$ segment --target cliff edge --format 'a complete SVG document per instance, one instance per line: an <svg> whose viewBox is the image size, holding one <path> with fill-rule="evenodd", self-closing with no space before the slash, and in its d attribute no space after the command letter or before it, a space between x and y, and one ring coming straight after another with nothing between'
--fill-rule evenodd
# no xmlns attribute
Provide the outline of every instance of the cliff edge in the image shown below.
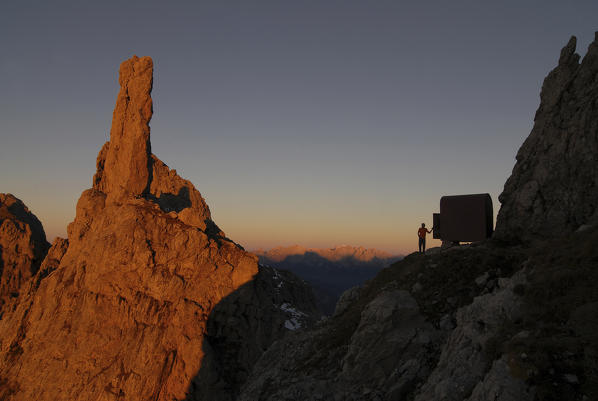
<svg viewBox="0 0 598 401"><path fill-rule="evenodd" d="M586 401L598 399L598 293L594 287L598 277L598 227L596 223L598 163L598 34L580 65L575 51L575 38L563 49L558 65L545 80L534 129L519 151L513 173L506 183L494 239L426 255L414 253L385 269L362 287L349 290L340 297L334 316L312 331L293 334L276 343L260 358L241 391L239 400L304 400L383 401L400 400L433 401Z"/></svg>
<svg viewBox="0 0 598 401"><path fill-rule="evenodd" d="M517 153L515 166L499 198L501 205L496 224L495 238L510 241L547 239L573 232L582 226L598 219L598 129L598 32L595 41L589 45L587 53L580 64L580 57L576 52L576 38L572 37L561 52L558 64L545 78L540 95L540 105L535 116L533 129Z"/></svg>

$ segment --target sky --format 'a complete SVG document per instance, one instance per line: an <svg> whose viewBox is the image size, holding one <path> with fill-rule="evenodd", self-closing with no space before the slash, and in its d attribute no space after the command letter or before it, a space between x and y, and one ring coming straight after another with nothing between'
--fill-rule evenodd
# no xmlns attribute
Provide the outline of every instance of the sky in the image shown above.
<svg viewBox="0 0 598 401"><path fill-rule="evenodd" d="M516 152L531 130L543 79L557 63L560 50L574 34L582 57L598 28L598 1L353 1L225 1L164 2L148 1L22 1L3 1L0 6L0 191L15 194L43 222L48 239L65 235L81 192L90 187L97 154L108 137L118 86L118 64L135 54L154 58L153 116L150 126L153 153L197 187L211 208L213 219L229 237L249 249L297 244L309 247L331 247L342 244L379 248L395 254L413 252L417 247L416 231L422 221L430 227L442 195L490 193L496 214L499 194L514 165ZM428 240L429 247L440 243Z"/></svg>

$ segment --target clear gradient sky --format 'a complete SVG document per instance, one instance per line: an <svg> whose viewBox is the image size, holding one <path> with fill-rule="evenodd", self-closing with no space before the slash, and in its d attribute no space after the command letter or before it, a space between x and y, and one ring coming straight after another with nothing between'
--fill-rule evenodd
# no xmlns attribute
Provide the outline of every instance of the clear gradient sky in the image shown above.
<svg viewBox="0 0 598 401"><path fill-rule="evenodd" d="M430 226L442 195L489 192L498 211L498 196L514 164L515 152L530 132L543 78L556 65L560 50L572 34L578 36L578 52L583 56L598 27L598 1L325 1L197 1L193 2L117 1L3 1L0 6L0 189L21 198L42 221L49 239L65 235L81 192L90 187L98 151L108 138L117 90L118 64L134 54L154 58L154 116L151 123L152 152L194 184L206 199L216 222L232 239L249 248L296 244L312 247L329 247L339 244L359 245L403 253L417 249L416 230L422 221Z"/></svg>

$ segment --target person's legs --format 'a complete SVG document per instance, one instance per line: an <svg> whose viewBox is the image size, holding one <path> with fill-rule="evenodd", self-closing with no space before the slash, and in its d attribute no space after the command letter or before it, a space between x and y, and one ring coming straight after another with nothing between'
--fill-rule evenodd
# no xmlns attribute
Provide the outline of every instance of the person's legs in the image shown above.
<svg viewBox="0 0 598 401"><path fill-rule="evenodd" d="M425 245L424 240L425 239L419 238L419 244L418 242L419 248L419 252L422 253L422 244L424 247L424 252L425 250Z"/></svg>
<svg viewBox="0 0 598 401"><path fill-rule="evenodd" d="M422 238L422 242L423 252L425 254L426 243L425 238Z"/></svg>

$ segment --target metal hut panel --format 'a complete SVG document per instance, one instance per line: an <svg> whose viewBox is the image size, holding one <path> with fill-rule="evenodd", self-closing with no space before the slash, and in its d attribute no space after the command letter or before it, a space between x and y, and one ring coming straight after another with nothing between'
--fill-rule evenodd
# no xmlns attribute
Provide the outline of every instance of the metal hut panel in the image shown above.
<svg viewBox="0 0 598 401"><path fill-rule="evenodd" d="M493 214L492 201L489 194L474 194L472 195L465 195L445 196L440 199L440 214L438 218L440 224L439 235L443 241L449 241L472 242L485 240L492 235L493 227Z"/></svg>

